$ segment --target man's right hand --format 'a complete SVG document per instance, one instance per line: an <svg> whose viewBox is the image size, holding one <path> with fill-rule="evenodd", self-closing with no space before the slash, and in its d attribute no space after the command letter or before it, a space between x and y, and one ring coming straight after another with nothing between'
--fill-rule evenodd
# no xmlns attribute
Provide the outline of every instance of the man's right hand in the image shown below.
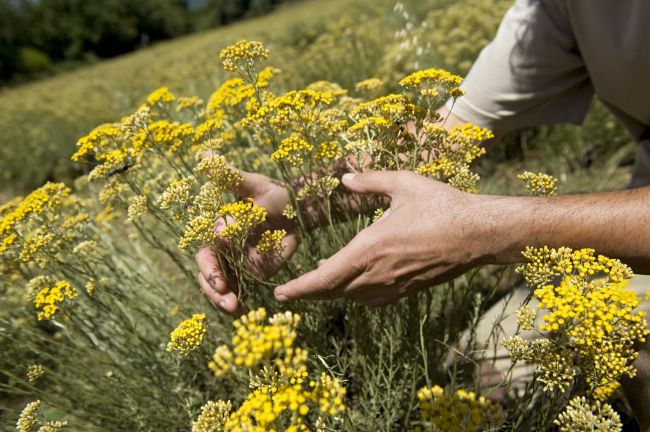
<svg viewBox="0 0 650 432"><path fill-rule="evenodd" d="M299 243L296 223L282 215L286 205L290 203L289 191L279 182L266 176L242 171L243 179L236 192L238 197L243 198L250 197L256 205L263 207L267 210L267 221L258 227L250 238L255 239L263 232L269 229L285 229L287 234L283 241L286 246L281 256L275 255L263 255L257 252L254 240L246 246L249 268L257 277L264 278L272 276L282 267L295 251ZM229 270L220 267L216 251L204 245L197 253L195 258L200 271L198 278L202 289L214 305L226 313L237 316L243 312L242 307L238 300L238 289L236 281L228 278ZM225 226L225 221L220 218L215 223L215 230L218 234ZM217 236L220 246L226 248L231 247L226 239Z"/></svg>

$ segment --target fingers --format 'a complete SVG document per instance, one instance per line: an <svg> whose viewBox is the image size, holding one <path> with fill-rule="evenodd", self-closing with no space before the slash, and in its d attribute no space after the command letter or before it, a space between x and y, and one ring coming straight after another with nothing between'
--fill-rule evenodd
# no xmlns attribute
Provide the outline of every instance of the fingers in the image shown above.
<svg viewBox="0 0 650 432"><path fill-rule="evenodd" d="M366 171L356 174L346 173L342 178L343 183L350 191L361 194L378 194L390 197L401 187L402 183L409 174L404 172L394 171Z"/></svg>
<svg viewBox="0 0 650 432"><path fill-rule="evenodd" d="M363 242L356 238L344 248L320 265L317 269L303 275L283 285L277 287L274 292L276 300L282 302L295 299L304 299L323 300L335 298L341 295L342 290L347 283L361 274L364 269L359 265L361 254L364 250Z"/></svg>
<svg viewBox="0 0 650 432"><path fill-rule="evenodd" d="M226 313L235 316L241 315L242 310L241 306L238 302L237 296L234 292L230 291L223 293L216 292L201 273L199 273L199 283L202 289L214 305Z"/></svg>
<svg viewBox="0 0 650 432"><path fill-rule="evenodd" d="M203 280L210 286L212 290L224 295L229 291L226 278L224 273L220 267L216 253L211 248L204 246L196 254L195 259L200 271Z"/></svg>
<svg viewBox="0 0 650 432"><path fill-rule="evenodd" d="M243 179L239 184L234 192L239 199L246 197L256 197L263 196L270 188L272 184L270 178L264 175L238 170L242 175Z"/></svg>
<svg viewBox="0 0 650 432"><path fill-rule="evenodd" d="M233 191L239 199L246 197L251 197L265 193L268 188L269 178L263 175L252 173L236 168L227 162L227 166L234 171L239 173L243 176L243 180L239 184ZM204 157L216 156L220 153L211 150L204 153Z"/></svg>

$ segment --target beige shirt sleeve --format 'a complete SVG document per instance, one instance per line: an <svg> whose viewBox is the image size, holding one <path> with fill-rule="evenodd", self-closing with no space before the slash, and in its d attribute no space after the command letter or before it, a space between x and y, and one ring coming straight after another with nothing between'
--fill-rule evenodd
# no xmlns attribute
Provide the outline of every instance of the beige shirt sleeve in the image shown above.
<svg viewBox="0 0 650 432"><path fill-rule="evenodd" d="M563 3L559 0L517 0L504 18L494 39L481 53L462 86L467 93L452 106L454 114L464 120L501 132L521 127L564 122L581 123L586 115L594 93L592 85L565 12Z"/></svg>

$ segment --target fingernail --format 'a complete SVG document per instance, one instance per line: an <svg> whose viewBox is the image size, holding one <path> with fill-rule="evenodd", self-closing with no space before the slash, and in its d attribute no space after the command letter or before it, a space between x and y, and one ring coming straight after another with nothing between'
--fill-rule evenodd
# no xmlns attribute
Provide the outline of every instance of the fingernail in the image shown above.
<svg viewBox="0 0 650 432"><path fill-rule="evenodd" d="M276 292L275 295L276 300L280 302L285 302L289 300L289 299L286 295L286 294L280 292Z"/></svg>
<svg viewBox="0 0 650 432"><path fill-rule="evenodd" d="M344 182L348 182L352 180L355 176L355 174L351 173L347 173L342 176L342 181Z"/></svg>
<svg viewBox="0 0 650 432"><path fill-rule="evenodd" d="M227 308L226 307L226 302L224 301L220 301L218 304L219 307L223 309Z"/></svg>

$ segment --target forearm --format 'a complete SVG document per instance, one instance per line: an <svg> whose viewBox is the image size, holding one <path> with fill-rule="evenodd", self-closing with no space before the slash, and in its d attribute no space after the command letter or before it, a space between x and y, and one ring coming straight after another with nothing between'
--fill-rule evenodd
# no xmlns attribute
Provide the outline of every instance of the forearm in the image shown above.
<svg viewBox="0 0 650 432"><path fill-rule="evenodd" d="M528 246L538 246L582 248L589 247L605 255L618 258L638 273L650 273L650 188L613 192L570 196L550 197L481 197L476 224L480 224L485 243L483 261L488 263L505 264L519 262L522 257L520 252Z"/></svg>

